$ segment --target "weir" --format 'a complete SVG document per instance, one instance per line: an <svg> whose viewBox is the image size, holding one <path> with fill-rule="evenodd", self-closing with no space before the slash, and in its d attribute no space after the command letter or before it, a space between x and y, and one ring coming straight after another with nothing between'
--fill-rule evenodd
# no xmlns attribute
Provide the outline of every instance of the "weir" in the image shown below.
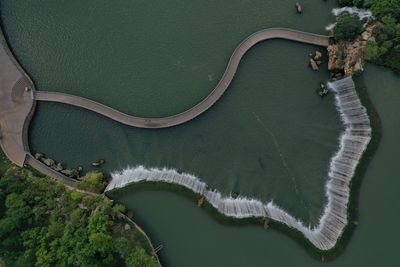
<svg viewBox="0 0 400 267"><path fill-rule="evenodd" d="M332 157L329 168L326 189L327 202L322 215L317 226L311 227L288 213L271 201L264 203L259 200L245 197L233 198L222 195L219 191L209 188L206 183L193 175L185 173L180 173L172 169L162 168L163 169L154 168L148 169L142 166L128 168L112 174L112 179L105 191L121 188L139 182L161 182L179 185L189 189L198 194L202 195L213 207L226 216L237 218L266 217L282 223L301 232L311 243L321 250L328 250L334 247L347 224L348 212L347 208L350 194L350 184L358 164L371 139L371 129L369 117L357 94L354 83L351 76L328 84L328 88L335 93L336 106L346 130L340 137L339 149L336 154Z"/></svg>

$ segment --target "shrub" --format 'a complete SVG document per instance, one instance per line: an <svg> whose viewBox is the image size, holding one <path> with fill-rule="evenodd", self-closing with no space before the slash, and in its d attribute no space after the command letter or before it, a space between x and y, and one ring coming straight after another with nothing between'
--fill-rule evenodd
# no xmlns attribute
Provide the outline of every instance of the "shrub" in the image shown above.
<svg viewBox="0 0 400 267"><path fill-rule="evenodd" d="M94 171L86 174L83 180L78 182L77 186L79 189L97 193L101 193L103 190L106 184L105 182L103 173L99 171Z"/></svg>
<svg viewBox="0 0 400 267"><path fill-rule="evenodd" d="M384 47L380 47L377 42L373 41L368 41L366 45L364 53L365 57L365 59L371 61L375 61L379 58L386 53L387 53L387 49Z"/></svg>

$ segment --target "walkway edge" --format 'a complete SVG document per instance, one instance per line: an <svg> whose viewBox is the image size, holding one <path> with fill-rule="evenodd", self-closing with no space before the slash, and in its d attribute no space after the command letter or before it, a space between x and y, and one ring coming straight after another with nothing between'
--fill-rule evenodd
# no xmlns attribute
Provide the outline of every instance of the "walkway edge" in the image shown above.
<svg viewBox="0 0 400 267"><path fill-rule="evenodd" d="M149 118L132 116L121 112L115 109L86 98L63 93L54 92L36 91L34 97L36 101L43 101L63 103L86 109L97 113L126 125L139 128L166 128L182 124L195 118L211 108L222 96L228 88L234 77L238 67L245 53L257 44L263 41L271 39L283 39L310 44L326 47L328 46L330 37L283 28L269 28L257 32L251 35L241 42L234 51L228 63L225 71L217 85L201 102L189 109L179 114L161 118Z"/></svg>

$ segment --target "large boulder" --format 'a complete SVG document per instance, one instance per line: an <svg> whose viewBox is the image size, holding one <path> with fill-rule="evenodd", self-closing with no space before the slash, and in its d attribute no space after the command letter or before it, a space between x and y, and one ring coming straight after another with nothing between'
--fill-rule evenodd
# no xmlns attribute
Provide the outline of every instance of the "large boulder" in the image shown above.
<svg viewBox="0 0 400 267"><path fill-rule="evenodd" d="M318 51L316 51L315 54L314 59L316 62L321 61L322 57L322 53Z"/></svg>
<svg viewBox="0 0 400 267"><path fill-rule="evenodd" d="M319 70L319 67L315 60L312 58L311 57L309 64L312 69L312 70L317 71Z"/></svg>
<svg viewBox="0 0 400 267"><path fill-rule="evenodd" d="M64 169L61 163L57 163L59 164L53 166L53 169L58 172L63 171L61 170L65 170Z"/></svg>
<svg viewBox="0 0 400 267"><path fill-rule="evenodd" d="M42 162L49 167L53 167L51 166L55 165L55 161L53 159L47 158L42 158Z"/></svg>
<svg viewBox="0 0 400 267"><path fill-rule="evenodd" d="M35 153L34 157L36 158L34 159L41 160L44 156L44 154L40 153Z"/></svg>
<svg viewBox="0 0 400 267"><path fill-rule="evenodd" d="M62 170L61 173L67 176L72 176L74 172L72 169L64 169L66 170Z"/></svg>

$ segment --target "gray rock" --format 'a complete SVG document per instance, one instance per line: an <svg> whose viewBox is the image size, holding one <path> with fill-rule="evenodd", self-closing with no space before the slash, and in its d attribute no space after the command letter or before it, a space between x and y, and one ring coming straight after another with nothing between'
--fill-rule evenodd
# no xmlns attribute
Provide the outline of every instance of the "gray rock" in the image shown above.
<svg viewBox="0 0 400 267"><path fill-rule="evenodd" d="M45 156L41 153L35 153L34 157L36 158L34 159L40 160Z"/></svg>
<svg viewBox="0 0 400 267"><path fill-rule="evenodd" d="M124 230L127 231L131 229L131 226L129 224L125 224L124 226Z"/></svg>
<svg viewBox="0 0 400 267"><path fill-rule="evenodd" d="M361 36L363 40L367 41L371 36L370 35L368 31L364 31Z"/></svg>
<svg viewBox="0 0 400 267"><path fill-rule="evenodd" d="M62 170L61 173L67 176L71 176L73 174L73 170L71 169L64 169L66 170Z"/></svg>
<svg viewBox="0 0 400 267"><path fill-rule="evenodd" d="M54 170L59 172L63 170L64 170L64 169L61 163L59 163L53 167Z"/></svg>
<svg viewBox="0 0 400 267"><path fill-rule="evenodd" d="M53 166L55 163L56 162L52 159L48 158L42 158L42 162L49 167Z"/></svg>
<svg viewBox="0 0 400 267"><path fill-rule="evenodd" d="M314 58L313 60L311 57L310 62L309 64L312 69L312 70L317 71L319 71L319 67L315 61L314 62Z"/></svg>
<svg viewBox="0 0 400 267"><path fill-rule="evenodd" d="M318 51L315 52L314 60L316 61L320 61L322 58L322 53Z"/></svg>

